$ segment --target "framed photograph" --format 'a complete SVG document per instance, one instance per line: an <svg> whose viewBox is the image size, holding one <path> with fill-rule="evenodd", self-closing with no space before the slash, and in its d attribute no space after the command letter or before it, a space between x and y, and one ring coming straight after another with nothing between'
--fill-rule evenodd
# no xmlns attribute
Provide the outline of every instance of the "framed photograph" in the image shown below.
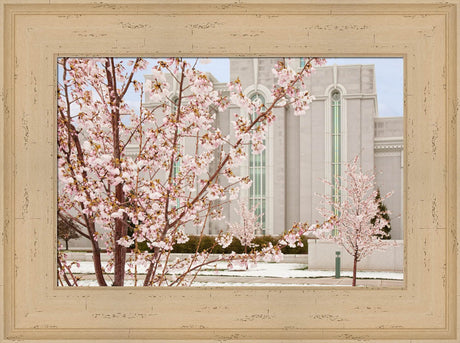
<svg viewBox="0 0 460 343"><path fill-rule="evenodd" d="M209 342L236 341L255 342L278 341L312 342L325 341L414 342L457 342L458 338L457 169L458 1L424 2L409 0L402 4L393 4L383 0L335 2L305 1L286 3L271 1L182 1L175 3L153 1L141 3L134 1L92 3L87 1L53 2L4 0L0 5L2 39L0 136L3 149L0 153L1 233L3 252L0 256L1 340L6 343L21 340L66 342L71 339L81 342L106 341ZM306 56L330 58L399 58L403 65L404 104L401 133L403 143L380 137L378 122L367 123L376 129L370 133L381 156L394 156L395 151L388 152L389 146L399 146L402 190L398 196L402 245L404 280L393 287L282 286L278 285L219 287L212 284L201 287L89 287L61 287L73 283L57 272L60 264L56 232L60 223L58 189L62 180L59 120L61 93L67 86L61 70L74 70L68 59L98 58L110 69L110 60L145 58L252 58L247 64L254 73L263 72L263 58L291 57L297 68L303 68ZM349 118L363 109L365 95L345 92L337 81L349 76L351 85L354 81L351 69L330 66L319 72L330 76L336 86L320 102L336 114L342 111L341 99L348 99L343 111ZM294 207L276 191L267 198L268 213L260 230L274 231L279 219L273 212L288 217ZM290 187L306 200L312 191L301 176L305 171L300 160L290 172L300 180L298 186L291 182ZM290 154L283 131L296 124L282 117L283 123L272 135L279 138L275 147L280 154ZM334 175L334 152L341 147L329 139L325 144L329 156L327 174ZM376 83L367 67L360 66L356 71L364 75L354 88ZM178 196L169 210L175 214L184 204ZM126 234L123 238L128 249L134 244ZM256 175L255 162L249 162L248 170ZM320 244L314 244L308 254L320 251ZM169 170L182 167L172 159ZM255 90L249 87L244 93L250 98ZM310 127L301 118L299 129ZM347 135L354 135L353 127L348 124ZM336 124L329 122L331 136ZM352 159L350 146L344 148ZM244 62L238 64L244 75Z"/></svg>

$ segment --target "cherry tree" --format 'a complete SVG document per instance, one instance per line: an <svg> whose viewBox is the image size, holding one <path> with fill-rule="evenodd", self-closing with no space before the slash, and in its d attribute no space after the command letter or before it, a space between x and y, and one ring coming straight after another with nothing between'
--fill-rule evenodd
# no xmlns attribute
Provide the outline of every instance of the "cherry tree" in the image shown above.
<svg viewBox="0 0 460 343"><path fill-rule="evenodd" d="M252 243L255 237L255 232L259 229L261 229L259 220L259 216L255 213L254 209L250 209L247 204L247 203L243 201L239 201L238 205L235 209L236 214L241 218L241 222L235 223L229 223L229 232L241 242L242 246L244 246L244 252L247 253L247 249L254 245Z"/></svg>
<svg viewBox="0 0 460 343"><path fill-rule="evenodd" d="M371 173L366 173L362 171L358 156L349 163L345 164L345 170L343 175L337 178L335 184L341 197L333 198L329 196L323 196L324 203L325 207L319 210L324 217L328 218L337 214L333 230L323 227L314 228L313 233L319 238L334 241L345 249L353 258L353 275L352 286L356 286L356 275L358 262L376 250L381 249L389 244L381 239L388 235L383 229L388 225L388 221L382 216L376 216L379 212L379 206L382 200L391 196L391 192L382 197L378 198L375 186L375 175ZM325 180L324 181L328 186L334 187L331 183Z"/></svg>
<svg viewBox="0 0 460 343"><path fill-rule="evenodd" d="M287 59L280 59L273 69L277 81L272 90L271 106L264 106L246 96L238 79L229 83L225 92L217 91L208 76L197 69L195 64L181 58L173 58L155 62L150 70L151 78L144 83L136 79L139 72L146 71L150 62L142 58L123 60L112 58L59 58L60 71L58 90L58 167L59 175L58 216L71 220L85 230L79 234L91 242L95 274L99 286L107 286L108 273L113 272L112 286L123 286L127 275L133 275L137 286L139 267L147 270L142 286L170 286L189 285L203 266L218 261L227 261L229 265L238 260L245 263L262 259L278 259L283 242L240 256L233 254L211 257L211 251L198 252L184 259L172 259L171 252L175 244L187 242L186 226L195 225L203 235L208 221L222 219L222 205L237 198L241 188L250 187L251 181L247 175L238 176L236 170L247 157L248 145L256 155L264 150L264 139L267 128L275 119L273 108L291 105L296 115L304 114L312 98L305 88L306 80L316 65L324 64L324 59L308 58L304 67L295 71ZM215 124L216 116L227 109L231 103L242 109L240 113L234 113L233 133L225 135ZM137 107L131 106L125 95L131 89L138 93L140 101ZM224 246L231 242L231 233L222 232L214 243ZM109 255L108 265L104 269L101 262L101 251L104 247ZM136 146L136 156L128 154L128 147ZM299 224L292 229L300 234L305 226ZM142 101L146 94L152 106L146 107ZM148 250L140 251L139 243L147 244Z"/></svg>
<svg viewBox="0 0 460 343"><path fill-rule="evenodd" d="M244 248L244 254L248 254L248 248L255 247L256 245L252 243L256 235L255 234L256 231L262 229L259 220L259 216L255 214L255 209L250 209L245 201L239 201L238 205L235 209L236 214L241 218L241 222L233 223L228 223L229 227L228 233L239 240L241 244ZM244 266L248 269L248 263Z"/></svg>

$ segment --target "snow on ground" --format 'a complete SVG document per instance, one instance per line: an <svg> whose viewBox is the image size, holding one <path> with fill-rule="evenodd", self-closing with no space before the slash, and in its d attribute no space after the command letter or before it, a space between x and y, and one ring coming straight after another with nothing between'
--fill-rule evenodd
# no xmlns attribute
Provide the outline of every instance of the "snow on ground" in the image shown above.
<svg viewBox="0 0 460 343"><path fill-rule="evenodd" d="M308 287L348 287L351 285L341 284L336 284L332 285L328 284L305 284L299 283L301 284L271 283L267 283L235 282L196 282L196 281L192 283L191 287ZM77 282L79 287L97 287L98 285L97 280L81 280ZM125 280L124 287L134 287L134 280ZM137 286L142 286L142 281L138 282ZM364 286L358 285L359 288ZM64 287L68 287L65 284Z"/></svg>
<svg viewBox="0 0 460 343"><path fill-rule="evenodd" d="M236 283L214 282L195 282L190 286L195 287L300 287L306 287L304 286L313 287L349 287L349 285L338 285L316 284L294 284L272 283Z"/></svg>
<svg viewBox="0 0 460 343"><path fill-rule="evenodd" d="M198 275L205 276L223 276L258 277L299 278L311 278L334 277L335 271L313 270L307 270L305 264L291 263L270 263L260 262L256 265L251 265L248 270L241 268L230 270L226 269L226 263L218 263L210 265L200 271ZM357 278L362 279L376 279L399 280L403 280L403 273L391 272L383 272L371 271L361 272L357 271ZM93 262L85 261L79 263L79 267L74 264L71 271L78 274L94 274L94 269ZM341 271L341 277L352 277L352 271ZM138 267L138 274L145 274L146 268ZM107 263L102 262L104 269ZM234 283L229 286L234 286ZM269 284L263 284L264 286Z"/></svg>

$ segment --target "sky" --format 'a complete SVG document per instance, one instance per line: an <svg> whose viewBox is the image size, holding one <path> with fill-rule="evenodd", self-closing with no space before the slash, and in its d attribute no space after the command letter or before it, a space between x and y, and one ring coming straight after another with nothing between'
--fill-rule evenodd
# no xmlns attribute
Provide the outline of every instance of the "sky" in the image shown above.
<svg viewBox="0 0 460 343"><path fill-rule="evenodd" d="M375 64L375 69L379 116L385 117L394 116L403 116L403 58L327 58L327 65L366 64ZM200 70L210 72L221 82L229 82L229 59L217 59L205 60L205 62L209 61L212 63L206 64L199 63Z"/></svg>
<svg viewBox="0 0 460 343"><path fill-rule="evenodd" d="M228 58L214 58L210 59L200 59L197 65L197 69L203 72L209 72L213 74L213 76L217 78L219 82L229 82L230 74L230 66ZM126 95L124 100L137 112L137 108L139 107L139 93L135 93L131 86ZM147 59L149 62L147 69L136 73L134 77L136 79L143 82L145 74L150 74L156 60L154 59ZM187 59L192 65L196 62L195 58ZM128 60L126 59L120 59L123 60Z"/></svg>
<svg viewBox="0 0 460 343"><path fill-rule="evenodd" d="M375 66L378 106L379 116L383 117L394 116L403 116L403 103L404 99L403 88L403 58L327 58L327 65L331 65L335 64L339 65L350 64L374 64Z"/></svg>
<svg viewBox="0 0 460 343"><path fill-rule="evenodd" d="M403 103L404 99L403 88L403 58L327 58L327 65L366 64L372 64L375 66L378 108L379 117L403 116ZM229 66L229 58L212 58L210 59L200 59L197 66L199 70L212 73L220 82L229 82L230 73ZM137 109L139 105L139 94L136 94L131 87L126 95L125 100L133 109ZM144 81L143 75L149 73L153 64L150 63L148 69L140 72L136 73L135 78L140 81Z"/></svg>
<svg viewBox="0 0 460 343"><path fill-rule="evenodd" d="M366 64L371 64L375 65L376 81L379 116L384 117L399 116L403 115L403 58L327 58L327 65ZM212 73L220 82L229 82L230 73L229 66L229 58L212 58L210 59L200 59L197 66L199 70ZM128 94L127 99L129 103L138 103L138 98L135 99L131 94ZM137 75L138 80L143 80L143 75ZM150 63L147 73L152 68ZM146 70L141 73L144 74Z"/></svg>

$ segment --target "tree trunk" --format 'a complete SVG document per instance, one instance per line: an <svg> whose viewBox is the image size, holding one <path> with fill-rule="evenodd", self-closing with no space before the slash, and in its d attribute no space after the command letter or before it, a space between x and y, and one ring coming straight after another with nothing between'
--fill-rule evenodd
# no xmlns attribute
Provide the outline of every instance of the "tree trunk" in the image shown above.
<svg viewBox="0 0 460 343"><path fill-rule="evenodd" d="M65 246L66 246L65 250L68 251L69 250L68 243L69 240L65 240Z"/></svg>
<svg viewBox="0 0 460 343"><path fill-rule="evenodd" d="M154 267L155 267L158 261L157 262L160 253L160 249L157 247L155 247L154 250L154 254L152 260L149 265L143 285L145 287L150 285L151 280L154 275L153 276L154 271Z"/></svg>
<svg viewBox="0 0 460 343"><path fill-rule="evenodd" d="M122 172L120 158L121 158L120 139L120 114L119 109L121 101L118 93L114 58L106 59L106 69L108 85L110 92L110 99L115 106L112 107L112 116L111 120L112 128L113 152L114 166L120 170L120 175ZM115 220L114 241L114 279L113 286L123 286L124 284L126 253L127 248L117 243L119 239L127 235L127 225L125 224L127 220L127 216L125 213L122 219L118 218ZM125 195L123 189L123 183L120 183L115 186L115 193L118 204L121 206L125 203Z"/></svg>
<svg viewBox="0 0 460 343"><path fill-rule="evenodd" d="M155 263L151 262L147 271L146 276L144 280L143 286L145 287L149 286L150 282L151 279L153 274L154 264Z"/></svg>
<svg viewBox="0 0 460 343"><path fill-rule="evenodd" d="M86 226L88 230L88 236L92 245L92 251L93 261L95 272L97 282L99 286L107 286L106 282L104 278L101 262L101 260L99 244L95 235L95 227L94 220L85 217L86 222Z"/></svg>
<svg viewBox="0 0 460 343"><path fill-rule="evenodd" d="M125 269L126 255L127 248L119 244L118 240L126 236L127 234L127 227L126 223L128 218L126 214L124 214L122 219L118 218L115 220L114 243L114 279L113 286L123 286L124 284ZM119 161L121 156L119 142L119 133L118 126L116 126L113 134L114 140L114 151L115 165L121 169ZM121 183L115 187L115 192L116 198L119 204L124 204L125 200L125 195L123 189L123 184Z"/></svg>
<svg viewBox="0 0 460 343"><path fill-rule="evenodd" d="M352 286L356 286L356 280L357 266L358 258L356 254L355 253L354 258L353 271L353 275Z"/></svg>
<svg viewBox="0 0 460 343"><path fill-rule="evenodd" d="M94 265L96 278L99 286L107 286L107 285L104 278L102 270L101 259L99 246L97 242L95 239L91 239L92 247L93 263Z"/></svg>
<svg viewBox="0 0 460 343"><path fill-rule="evenodd" d="M117 218L115 223L115 227L114 258L114 279L113 286L123 286L124 284L125 269L126 255L127 248L117 243L118 240L123 237L126 236L127 232L126 226L123 221Z"/></svg>

